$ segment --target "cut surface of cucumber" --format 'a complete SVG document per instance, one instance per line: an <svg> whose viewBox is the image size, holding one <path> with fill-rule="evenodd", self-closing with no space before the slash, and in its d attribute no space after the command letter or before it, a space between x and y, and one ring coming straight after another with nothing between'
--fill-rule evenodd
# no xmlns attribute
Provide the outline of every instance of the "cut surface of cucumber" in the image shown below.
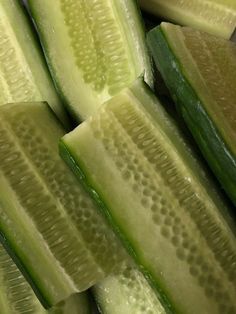
<svg viewBox="0 0 236 314"><path fill-rule="evenodd" d="M179 24L192 27L212 34L218 36L228 39L231 37L236 28L236 1L234 0L161 0L139 0L142 8L152 13L162 17L169 21Z"/></svg>
<svg viewBox="0 0 236 314"><path fill-rule="evenodd" d="M151 49L156 63L176 103L177 107L181 113L207 161L215 174L218 178L222 186L236 206L236 91L236 43L215 37L189 28L176 26L168 23L164 23L149 33L148 40Z"/></svg>
<svg viewBox="0 0 236 314"><path fill-rule="evenodd" d="M128 85L142 74L148 83L152 85L152 77L150 61L147 52L143 27L137 4L132 0L80 0L76 1L58 0L51 1L45 0L28 0L30 11L37 27L47 60L59 92L65 100L68 107L77 120L83 120L95 111L105 101Z"/></svg>
<svg viewBox="0 0 236 314"><path fill-rule="evenodd" d="M2 245L0 245L0 307L1 313L6 314L23 314L27 313L32 314L45 314L47 313L38 300L34 294L31 288L23 276L20 272L15 264L6 252Z"/></svg>
<svg viewBox="0 0 236 314"><path fill-rule="evenodd" d="M70 294L87 289L115 269L126 254L115 236L98 211L91 198L78 183L72 172L68 168L58 154L58 141L65 132L49 108L45 103L20 103L0 106L0 228L2 241L6 248L11 253L45 306L51 306L67 298Z"/></svg>
<svg viewBox="0 0 236 314"><path fill-rule="evenodd" d="M64 124L67 128L69 125L69 121L62 104L56 92L49 72L45 63L41 49L32 31L32 27L26 15L22 6L18 0L1 0L0 5L0 87L1 91L0 98L0 105L15 102L42 101L47 101L58 117Z"/></svg>
<svg viewBox="0 0 236 314"><path fill-rule="evenodd" d="M13 261L10 257L5 250L1 244L0 247L0 308L2 314L79 314L87 314L91 313L90 308L89 301L87 293L76 294L69 297L68 299L49 311L49 312L44 309L35 295L32 290L30 286L21 273Z"/></svg>
<svg viewBox="0 0 236 314"><path fill-rule="evenodd" d="M94 295L100 311L103 314L119 314L123 313L136 314L165 314L166 312L161 304L158 299L154 291L149 284L141 272L134 266L127 266L123 271L116 274L111 275L106 278L100 283L94 286L92 289Z"/></svg>
<svg viewBox="0 0 236 314"><path fill-rule="evenodd" d="M137 81L130 89L126 89L109 101L93 116L70 133L64 136L60 143L62 155L68 155L81 173L80 177L126 246L158 293L167 310L179 313L234 313L236 309L236 270L235 223L229 210L225 206L201 167L186 145L178 130L148 88L141 81Z"/></svg>

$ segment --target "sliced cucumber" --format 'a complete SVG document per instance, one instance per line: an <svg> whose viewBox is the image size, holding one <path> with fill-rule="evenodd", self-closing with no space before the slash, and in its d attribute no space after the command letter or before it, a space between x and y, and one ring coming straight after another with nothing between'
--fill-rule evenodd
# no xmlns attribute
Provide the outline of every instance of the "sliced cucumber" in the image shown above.
<svg viewBox="0 0 236 314"><path fill-rule="evenodd" d="M236 28L236 1L234 0L161 0L139 0L142 8L153 14L155 14L173 22L179 24L193 27L219 36L228 39L231 37Z"/></svg>
<svg viewBox="0 0 236 314"><path fill-rule="evenodd" d="M191 131L213 171L236 206L236 202L236 115L236 44L189 28L183 28L167 23L163 23L160 27L150 32L148 39L155 61L178 107Z"/></svg>
<svg viewBox="0 0 236 314"><path fill-rule="evenodd" d="M128 266L121 272L112 275L103 280L102 282L96 285L92 289L93 292L101 313L106 314L119 314L123 313L134 314L162 314L166 313L153 290L146 280L142 273L134 267Z"/></svg>
<svg viewBox="0 0 236 314"><path fill-rule="evenodd" d="M86 314L91 313L90 308L89 301L87 293L84 293L73 295L65 301L54 308L48 312L44 309L36 297L31 288L15 264L10 257L6 252L2 245L0 245L0 308L2 314L44 314L48 313L53 314Z"/></svg>
<svg viewBox="0 0 236 314"><path fill-rule="evenodd" d="M0 87L1 91L0 98L0 105L7 103L16 102L39 101L47 101L58 117L64 124L67 128L69 125L68 118L61 102L56 92L45 62L43 58L42 53L34 34L31 29L32 25L30 24L28 19L19 0L1 0L0 3Z"/></svg>
<svg viewBox="0 0 236 314"><path fill-rule="evenodd" d="M227 208L226 208L200 166L186 145L178 130L147 87L139 81L102 106L98 114L93 116L70 133L64 136L60 144L62 155L68 154L81 173L80 177L111 223L116 231L147 277L159 293L167 309L181 313L236 313L236 267L235 224Z"/></svg>
<svg viewBox="0 0 236 314"><path fill-rule="evenodd" d="M44 309L35 296L31 288L22 275L12 260L6 252L4 248L0 244L0 308L2 314L22 314L26 313L33 314L46 314L46 310Z"/></svg>
<svg viewBox="0 0 236 314"><path fill-rule="evenodd" d="M29 7L37 27L47 60L58 89L68 107L77 120L84 119L94 112L102 103L131 83L134 79L143 74L148 83L152 85L152 74L150 62L145 43L145 38L140 13L134 0L79 0L75 1L59 0L50 1L46 0L28 0Z"/></svg>
<svg viewBox="0 0 236 314"><path fill-rule="evenodd" d="M20 104L8 104L0 107L0 231L3 244L13 257L27 278L45 306L51 306L66 298L73 293L87 289L119 266L119 262L124 259L125 253L120 244L113 233L107 225L88 195L78 183L72 172L66 166L58 154L57 144L59 139L65 132L53 114L45 103L22 103Z"/></svg>

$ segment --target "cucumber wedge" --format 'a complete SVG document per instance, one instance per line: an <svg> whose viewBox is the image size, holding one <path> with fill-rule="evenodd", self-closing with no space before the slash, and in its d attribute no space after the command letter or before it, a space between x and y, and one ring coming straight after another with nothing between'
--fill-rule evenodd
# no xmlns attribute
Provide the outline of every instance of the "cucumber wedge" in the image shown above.
<svg viewBox="0 0 236 314"><path fill-rule="evenodd" d="M39 302L33 292L31 288L18 269L1 244L0 246L0 305L1 313L6 314L22 314L26 313L39 314L46 314L46 311Z"/></svg>
<svg viewBox="0 0 236 314"><path fill-rule="evenodd" d="M149 33L148 40L151 49L156 63L175 101L178 108L186 122L208 163L235 205L236 205L236 91L236 44L189 28L181 27L166 23L163 24Z"/></svg>
<svg viewBox="0 0 236 314"><path fill-rule="evenodd" d="M123 313L134 314L165 314L166 312L162 306L153 290L146 280L142 273L134 267L128 266L121 272L112 275L103 280L102 282L96 285L92 289L94 295L98 305L99 309L102 314L119 314Z"/></svg>
<svg viewBox="0 0 236 314"><path fill-rule="evenodd" d="M76 294L72 296L65 301L54 308L49 312L44 309L36 297L31 288L13 261L10 257L6 252L2 245L0 245L0 308L2 314L48 314L87 314L91 313L90 308L89 301L87 293Z"/></svg>
<svg viewBox="0 0 236 314"><path fill-rule="evenodd" d="M47 101L58 117L68 129L69 125L68 117L56 92L45 62L43 58L42 52L40 47L31 28L32 28L22 6L18 0L1 0L0 3L0 87L1 91L0 100L0 105L7 103L16 102L39 101Z"/></svg>
<svg viewBox="0 0 236 314"><path fill-rule="evenodd" d="M147 51L144 32L139 10L135 0L79 0L75 1L55 0L51 1L45 0L28 0L30 11L36 25L49 66L59 92L76 120L83 120L94 112L105 101L128 85L140 75L144 75L146 81L152 85L152 74L150 60Z"/></svg>
<svg viewBox="0 0 236 314"><path fill-rule="evenodd" d="M67 154L76 167L85 186L97 202L128 250L157 291L167 310L179 313L235 313L236 309L236 227L229 210L224 205L215 189L185 143L178 130L143 81L137 81L130 89L126 89L109 101L93 116L70 133L64 136L60 143L60 150L63 157Z"/></svg>
<svg viewBox="0 0 236 314"><path fill-rule="evenodd" d="M117 239L100 214L90 197L78 183L72 172L68 168L58 154L58 141L65 132L56 118L45 103L22 103L20 104L8 104L0 107L0 233L2 242L30 283L45 307L51 306L66 298L73 293L83 291L102 279L108 274L116 269L126 254Z"/></svg>
<svg viewBox="0 0 236 314"><path fill-rule="evenodd" d="M234 0L161 0L139 0L142 8L153 14L155 14L175 23L192 27L227 39L231 37L236 28L236 1Z"/></svg>

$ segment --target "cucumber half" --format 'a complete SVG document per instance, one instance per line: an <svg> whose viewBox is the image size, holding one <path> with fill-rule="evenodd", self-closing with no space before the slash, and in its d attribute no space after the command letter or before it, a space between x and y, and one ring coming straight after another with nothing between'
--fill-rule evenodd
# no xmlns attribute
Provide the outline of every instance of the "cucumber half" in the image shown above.
<svg viewBox="0 0 236 314"><path fill-rule="evenodd" d="M45 0L28 0L30 11L35 22L48 63L58 89L69 109L77 120L83 120L95 111L105 101L128 85L139 76L143 74L147 83L152 84L152 74L150 60L147 51L144 32L139 10L135 0L69 0L55 0L51 1Z"/></svg>
<svg viewBox="0 0 236 314"><path fill-rule="evenodd" d="M78 183L72 172L68 168L58 154L58 141L65 132L61 125L45 103L22 103L20 104L8 104L0 107L0 229L1 239L3 243L29 281L45 307L51 306L66 298L73 293L85 290L119 267L119 262L125 258L125 253L119 242L98 211L90 197Z"/></svg>
<svg viewBox="0 0 236 314"><path fill-rule="evenodd" d="M93 116L70 133L64 136L60 143L62 156L67 154L80 173L80 177L120 237L130 253L141 267L141 269L156 289L163 304L167 310L179 313L236 313L236 267L235 224L228 209L224 205L215 189L186 145L178 130L143 81L137 81L130 89L126 89L102 106L97 115Z"/></svg>
<svg viewBox="0 0 236 314"><path fill-rule="evenodd" d="M6 314L22 314L26 313L33 314L46 314L46 310L42 306L34 294L31 288L12 260L6 252L2 245L0 245L0 305L1 313Z"/></svg>
<svg viewBox="0 0 236 314"><path fill-rule="evenodd" d="M236 28L236 1L234 0L161 0L139 0L141 7L151 13L155 14L175 23L188 26L228 39L232 36Z"/></svg>
<svg viewBox="0 0 236 314"><path fill-rule="evenodd" d="M163 24L149 33L148 40L155 61L175 101L177 106L210 166L233 202L236 206L236 91L236 44L189 28L181 27L166 23Z"/></svg>
<svg viewBox="0 0 236 314"><path fill-rule="evenodd" d="M155 293L141 272L134 266L126 266L124 270L112 275L105 278L102 282L95 285L92 289L94 295L100 311L103 314L119 314L123 313L134 314L165 314L166 312L159 301Z"/></svg>
<svg viewBox="0 0 236 314"><path fill-rule="evenodd" d="M50 312L46 311L39 302L30 286L21 273L13 261L10 257L6 252L2 245L0 245L0 308L2 314L50 314L87 314L91 313L90 308L89 301L87 293L77 294L73 295L54 308L51 309Z"/></svg>
<svg viewBox="0 0 236 314"><path fill-rule="evenodd" d="M41 49L32 30L32 26L29 21L19 0L1 0L0 3L0 91L0 105L16 102L47 101L58 117L68 129L69 123L68 117L56 92L49 72L45 63Z"/></svg>

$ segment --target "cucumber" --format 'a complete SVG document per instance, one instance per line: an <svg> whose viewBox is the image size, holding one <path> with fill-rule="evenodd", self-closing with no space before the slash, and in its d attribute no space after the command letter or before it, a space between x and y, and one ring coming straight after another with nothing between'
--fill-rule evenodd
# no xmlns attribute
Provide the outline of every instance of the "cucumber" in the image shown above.
<svg viewBox="0 0 236 314"><path fill-rule="evenodd" d="M126 255L121 245L98 211L92 200L79 184L73 174L68 168L58 154L58 141L65 132L61 125L45 103L17 103L0 106L0 237L2 242L30 283L45 307L49 307L65 299L73 293L83 291L102 279L117 268Z"/></svg>
<svg viewBox="0 0 236 314"><path fill-rule="evenodd" d="M96 110L105 101L128 85L139 76L143 75L148 83L152 85L152 72L149 57L147 51L144 32L139 10L135 0L79 0L75 1L57 0L52 1L44 0L28 0L30 11L35 22L50 70L56 84L59 93L63 98L74 118L78 120L84 120Z"/></svg>
<svg viewBox="0 0 236 314"><path fill-rule="evenodd" d="M69 129L69 120L64 108L56 92L51 78L49 73L39 45L32 30L32 26L30 23L19 0L1 0L0 5L0 87L1 91L0 100L0 105L7 103L17 102L40 101L47 101L58 117L64 124Z"/></svg>
<svg viewBox="0 0 236 314"><path fill-rule="evenodd" d="M10 257L6 252L2 245L0 245L0 308L2 314L27 314L25 313L34 314L76 314L78 313L83 314L87 314L91 313L90 308L88 297L87 293L84 293L73 295L54 308L52 308L49 312L44 309L36 297L31 288L13 261Z"/></svg>
<svg viewBox="0 0 236 314"><path fill-rule="evenodd" d="M165 308L171 312L196 314L203 313L236 313L236 226L230 210L226 207L194 156L186 145L185 140L155 97L144 83L138 79L130 89L126 89L102 106L98 113L87 120L73 131L63 137L60 143L61 155L71 159L71 163L76 166L84 185L97 202L128 250L158 293Z"/></svg>
<svg viewBox="0 0 236 314"><path fill-rule="evenodd" d="M177 107L181 113L193 135L209 165L236 206L236 136L235 138L236 127L235 123L236 117L236 44L189 28L181 27L166 23L163 24L149 33L148 40L156 63L176 103Z"/></svg>
<svg viewBox="0 0 236 314"><path fill-rule="evenodd" d="M22 314L26 313L39 314L46 314L46 311L39 302L35 296L31 288L18 269L12 260L6 252L2 245L0 245L0 305L1 313L6 314Z"/></svg>
<svg viewBox="0 0 236 314"><path fill-rule="evenodd" d="M104 314L119 314L123 313L134 314L162 314L166 313L166 312L160 303L152 288L150 286L141 272L136 268L132 266L127 266L124 270L116 274L110 275L100 283L99 283L92 288L93 293L99 307L100 312Z"/></svg>
<svg viewBox="0 0 236 314"><path fill-rule="evenodd" d="M234 0L161 0L139 0L141 7L151 13L159 16L175 23L193 27L206 32L228 39L232 36L234 31L236 28L236 1Z"/></svg>

